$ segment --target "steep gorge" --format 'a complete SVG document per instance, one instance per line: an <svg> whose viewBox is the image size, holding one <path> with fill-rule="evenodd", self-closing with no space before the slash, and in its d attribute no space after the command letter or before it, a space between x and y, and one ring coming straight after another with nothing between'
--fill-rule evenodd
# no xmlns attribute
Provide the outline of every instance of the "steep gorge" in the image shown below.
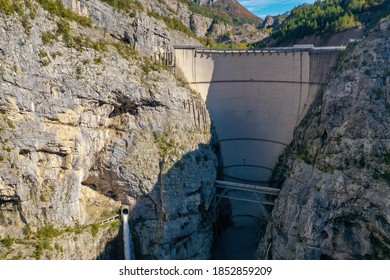
<svg viewBox="0 0 390 280"><path fill-rule="evenodd" d="M199 96L181 85L164 65L139 55L134 48L145 55L153 56L158 46L189 42L193 41L183 34L163 28L157 20L141 13L136 19L115 11L98 1L84 1L83 12L92 19L92 26L76 24L87 20L67 10L60 15L43 9L37 1L18 1L24 12L0 13L0 63L1 67L0 120L0 193L1 197L0 212L0 257L8 259L94 259L102 256L119 233L118 223L99 225L100 221L117 213L122 202L131 207L131 226L137 258L209 259L212 237L212 226L209 218L208 203L216 173L216 159L211 147L210 121L205 105Z"/></svg>
<svg viewBox="0 0 390 280"><path fill-rule="evenodd" d="M224 23L213 24L212 20L191 12L179 1L141 0L144 9L138 8L135 13L118 11L98 0L62 0L70 10L62 13L42 7L46 0L17 0L21 7L0 11L0 259L75 259L120 258L120 223L100 224L102 220L117 214L122 202L130 206L130 224L135 246L135 256L139 259L209 259L213 235L210 206L217 165L213 148L215 141L206 107L200 96L186 87L174 77L166 63L175 44L200 44L195 39L168 27L160 17L150 11L177 16L196 33L199 26L199 34L214 32L221 35L233 29ZM387 64L390 58L389 21L385 21L365 39L348 50L323 94L297 130L293 141L281 158L273 173L272 187L282 188L264 237L258 247L257 258L291 259L390 259L389 163L389 117L390 71Z"/></svg>

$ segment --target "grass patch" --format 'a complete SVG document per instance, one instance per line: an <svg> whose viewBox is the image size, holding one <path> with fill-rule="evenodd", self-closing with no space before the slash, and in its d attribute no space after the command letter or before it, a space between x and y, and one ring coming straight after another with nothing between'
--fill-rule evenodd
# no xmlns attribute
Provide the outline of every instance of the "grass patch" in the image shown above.
<svg viewBox="0 0 390 280"><path fill-rule="evenodd" d="M137 0L101 0L101 1L106 3L117 10L126 12L127 13L131 16L135 16L135 11L144 11L144 8L141 2Z"/></svg>
<svg viewBox="0 0 390 280"><path fill-rule="evenodd" d="M51 32L44 32L43 34L42 32L41 38L43 43L46 44L53 44L53 43L56 38L55 34L54 34Z"/></svg>
<svg viewBox="0 0 390 280"><path fill-rule="evenodd" d="M96 237L99 232L99 225L97 224L92 224L91 229L91 233L93 237Z"/></svg>
<svg viewBox="0 0 390 280"><path fill-rule="evenodd" d="M234 24L228 15L223 11L218 11L214 10L210 7L206 6L202 6L198 4L194 3L194 1L190 0L178 0L181 2L187 5L188 5L189 10L197 14L213 19L214 22L221 22L229 24ZM244 23L246 22L241 22Z"/></svg>
<svg viewBox="0 0 390 280"><path fill-rule="evenodd" d="M117 42L119 43L114 43L112 44L116 49L121 57L127 60L128 60L133 57L139 58L139 56L135 49L128 45L123 43Z"/></svg>
<svg viewBox="0 0 390 280"><path fill-rule="evenodd" d="M15 126L12 120L8 118L7 119L6 121L8 126L10 129L15 129Z"/></svg>
<svg viewBox="0 0 390 280"><path fill-rule="evenodd" d="M9 248L15 243L15 239L9 236L8 236L2 240L1 243L4 246L8 248Z"/></svg>
<svg viewBox="0 0 390 280"><path fill-rule="evenodd" d="M31 229L29 225L27 223L26 225L23 229L23 234L27 237L29 237L31 234Z"/></svg>
<svg viewBox="0 0 390 280"><path fill-rule="evenodd" d="M35 236L37 239L54 238L62 234L63 232L52 225L51 224L47 224L36 232Z"/></svg>
<svg viewBox="0 0 390 280"><path fill-rule="evenodd" d="M162 20L164 21L168 28L179 31L191 37L196 38L195 34L192 32L190 28L183 24L183 22L178 19L174 17L164 16L157 13L153 11L149 11L151 12L148 12L148 16L153 17L157 19Z"/></svg>
<svg viewBox="0 0 390 280"><path fill-rule="evenodd" d="M163 161L165 161L168 157L169 156L177 155L178 153L179 143L174 140L175 139L170 138L168 134L166 133L158 134L160 133L155 133L154 135L157 145L159 149L159 154Z"/></svg>
<svg viewBox="0 0 390 280"><path fill-rule="evenodd" d="M110 224L110 229L113 231L118 231L121 226L121 221L115 221Z"/></svg>
<svg viewBox="0 0 390 280"><path fill-rule="evenodd" d="M152 60L148 58L144 58L143 61L143 63L141 67L143 71L146 75L153 71L161 72L162 71L169 71L169 67L159 62L152 61Z"/></svg>
<svg viewBox="0 0 390 280"><path fill-rule="evenodd" d="M298 150L298 157L307 164L313 164L313 162L309 153L306 149L302 149Z"/></svg>
<svg viewBox="0 0 390 280"><path fill-rule="evenodd" d="M42 7L42 8L46 10L50 13L56 15L61 18L64 19L76 22L81 25L85 27L91 27L92 25L92 21L89 17L83 16L77 14L71 10L65 7L63 3L59 0L55 1L47 0L37 0L37 1Z"/></svg>
<svg viewBox="0 0 390 280"><path fill-rule="evenodd" d="M19 1L4 0L0 0L0 11L6 15L11 15L15 13L19 13L22 8L19 2Z"/></svg>
<svg viewBox="0 0 390 280"><path fill-rule="evenodd" d="M31 0L22 0L24 1L18 0L0 0L0 12L8 16L15 14L17 14L21 19L21 23L24 29L25 32L29 37L31 30L32 27L30 19L34 19L36 17L36 13L32 3ZM26 13L27 9L29 10L29 14Z"/></svg>

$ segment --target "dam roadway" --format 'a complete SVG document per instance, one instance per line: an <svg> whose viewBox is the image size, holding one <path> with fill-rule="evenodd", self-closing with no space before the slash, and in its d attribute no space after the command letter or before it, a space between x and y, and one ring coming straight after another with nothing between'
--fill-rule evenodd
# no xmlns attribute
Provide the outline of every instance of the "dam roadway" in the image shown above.
<svg viewBox="0 0 390 280"><path fill-rule="evenodd" d="M219 180L266 187L278 158L293 138L294 131L306 114L325 84L340 55L346 47L332 47L316 48L311 45L300 45L289 48L276 48L253 50L230 50L208 49L190 46L174 46L174 63L176 75L184 79L190 88L200 93L207 107L218 138L220 153L220 171ZM258 237L258 229L266 226L266 212L271 208L260 203L248 203L252 196L235 189L224 194L229 200L232 226L219 235L216 246L224 250L217 249L213 256L220 259L253 258ZM232 198L240 196L241 200Z"/></svg>

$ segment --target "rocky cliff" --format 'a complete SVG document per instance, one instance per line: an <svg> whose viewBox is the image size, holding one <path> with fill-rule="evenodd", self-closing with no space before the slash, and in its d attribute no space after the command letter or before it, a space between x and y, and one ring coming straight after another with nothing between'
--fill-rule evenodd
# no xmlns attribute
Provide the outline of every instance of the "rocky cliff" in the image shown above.
<svg viewBox="0 0 390 280"><path fill-rule="evenodd" d="M215 157L211 148L210 119L200 96L181 85L165 65L138 54L153 55L160 46L164 53L172 44L192 42L187 36L161 26L160 22L141 11L137 18L116 11L98 1L64 1L75 13L47 0L33 1L12 1L0 8L0 238L0 258L92 259L103 256L118 237L120 228L118 222L103 224L99 222L118 213L121 203L128 204L131 210L131 229L137 258L196 259L209 257L212 239L212 228L208 211L210 194L216 174Z"/></svg>
<svg viewBox="0 0 390 280"><path fill-rule="evenodd" d="M338 69L333 74L327 87L310 114L296 131L293 142L282 156L278 165L274 171L273 186L282 189L272 213L272 218L258 249L258 258L289 259L390 259L390 103L390 69L388 63L390 56L390 21L385 21L366 38L349 49L339 63Z"/></svg>

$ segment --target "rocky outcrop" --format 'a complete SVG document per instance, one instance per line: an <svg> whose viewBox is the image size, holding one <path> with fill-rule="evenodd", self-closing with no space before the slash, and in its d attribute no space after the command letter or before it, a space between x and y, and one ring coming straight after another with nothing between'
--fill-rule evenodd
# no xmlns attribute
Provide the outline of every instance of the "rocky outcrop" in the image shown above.
<svg viewBox="0 0 390 280"><path fill-rule="evenodd" d="M217 0L192 0L196 3L200 5L208 5L210 6L219 1Z"/></svg>
<svg viewBox="0 0 390 280"><path fill-rule="evenodd" d="M0 237L3 241L0 245L0 258L20 258L18 251L23 251L23 258L52 258L85 259L96 258L106 250L110 242L118 233L119 227L99 225L100 221L117 214L121 203L129 204L131 211L131 226L137 258L193 259L209 257L212 239L211 220L209 216L209 199L216 173L214 153L211 148L210 120L203 101L198 95L180 85L166 66L141 56L127 44L122 43L127 32L144 54L151 54L157 42L180 43L181 34L164 30L155 22L138 18L133 21L99 2L100 1L80 1L82 9L92 18L95 28L83 27L50 14L34 2L35 16L30 18L30 28L26 29L19 14L0 15L0 59L1 65L0 94ZM25 15L30 15L32 11L25 7Z"/></svg>
<svg viewBox="0 0 390 280"><path fill-rule="evenodd" d="M102 30L113 37L129 44L135 48L142 54L148 56L164 54L172 51L173 45L180 44L199 45L198 41L179 32L176 32L166 27L162 21L154 18L147 15L146 11L135 10L131 15L120 11L116 11L106 4L98 0L61 0L65 5L77 13L90 17L94 21L94 26ZM159 3L162 13L169 13L164 6Z"/></svg>
<svg viewBox="0 0 390 280"><path fill-rule="evenodd" d="M276 28L281 24L282 24L284 20L285 20L289 13L286 13L286 14L275 16L269 16L271 15L266 16L260 28L263 29L270 28L272 29Z"/></svg>
<svg viewBox="0 0 390 280"><path fill-rule="evenodd" d="M262 20L245 10L246 12L238 14L244 18L248 17L251 23L245 23L245 19L239 24L233 24L233 21L224 22L212 15L211 10L213 10L216 15L222 15L226 18L226 9L228 14L234 14L235 11L242 11L239 9L244 9L240 4L234 1L229 2L234 8L230 6L225 6L225 4L218 1L195 1L197 4L211 7L208 13L209 17L194 12L185 4L177 0L167 1L167 5L175 13L171 15L176 17L182 21L198 38L209 37L218 43L231 44L246 44L255 42L266 37L266 33L258 29L255 23ZM222 4L216 9L212 8L217 4ZM170 10L165 10L164 13L169 14ZM156 8L151 6L151 10L156 10ZM241 8L237 8L236 4Z"/></svg>
<svg viewBox="0 0 390 280"><path fill-rule="evenodd" d="M212 25L213 21L211 18L204 17L197 14L191 14L190 19L189 27L194 33L197 37L203 37L207 35L210 29Z"/></svg>
<svg viewBox="0 0 390 280"><path fill-rule="evenodd" d="M265 236L258 249L258 258L289 259L390 259L390 188L390 110L390 74L387 62L390 58L390 34L388 22L372 32L366 39L350 48L341 60L326 89L310 115L304 120L296 131L293 142L282 157L274 172L273 185L282 188L276 204Z"/></svg>

